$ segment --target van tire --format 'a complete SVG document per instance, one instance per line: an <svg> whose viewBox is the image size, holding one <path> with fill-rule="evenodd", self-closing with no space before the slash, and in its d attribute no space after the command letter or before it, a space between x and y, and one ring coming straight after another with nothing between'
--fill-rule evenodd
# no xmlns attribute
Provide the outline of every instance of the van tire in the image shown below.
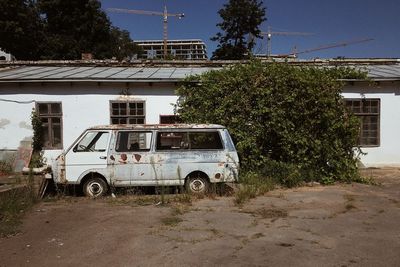
<svg viewBox="0 0 400 267"><path fill-rule="evenodd" d="M96 198L100 197L105 196L108 191L108 186L106 182L102 179L98 177L90 177L83 185L83 191L86 197Z"/></svg>
<svg viewBox="0 0 400 267"><path fill-rule="evenodd" d="M197 195L206 194L209 190L209 186L210 186L208 181L207 178L198 175L195 177L189 177L186 182L185 186L188 193L197 194Z"/></svg>

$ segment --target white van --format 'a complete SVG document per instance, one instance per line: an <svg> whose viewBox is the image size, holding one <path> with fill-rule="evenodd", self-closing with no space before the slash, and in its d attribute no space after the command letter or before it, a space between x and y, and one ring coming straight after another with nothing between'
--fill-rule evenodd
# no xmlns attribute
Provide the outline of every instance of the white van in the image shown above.
<svg viewBox="0 0 400 267"><path fill-rule="evenodd" d="M232 182L238 181L238 169L239 159L234 145L227 129L220 125L194 125L179 124L175 125L116 125L98 126L87 129L81 135L66 151L57 158L52 167L52 177L57 184L82 184L84 194L91 197L96 197L104 195L108 192L110 186L116 187L139 186L173 186L184 185L187 191L194 193L206 193L211 183Z"/></svg>

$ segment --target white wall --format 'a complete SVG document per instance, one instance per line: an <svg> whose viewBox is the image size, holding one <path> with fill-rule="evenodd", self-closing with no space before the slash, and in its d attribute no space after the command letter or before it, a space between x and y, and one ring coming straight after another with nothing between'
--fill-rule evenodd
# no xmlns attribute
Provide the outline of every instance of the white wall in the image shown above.
<svg viewBox="0 0 400 267"><path fill-rule="evenodd" d="M400 82L382 82L373 86L364 83L360 83L346 86L343 92L344 98L376 98L380 99L380 145L377 147L363 147L362 151L368 154L360 157L362 162L366 167L400 166Z"/></svg>
<svg viewBox="0 0 400 267"><path fill-rule="evenodd" d="M140 84L130 85L128 92L128 96L123 93L126 88L126 84L99 84L96 83L62 84L53 83L51 84L7 85L0 85L0 99L19 101L55 101L62 102L62 108L63 116L62 120L63 126L63 148L66 149L81 133L85 129L91 126L110 124L110 100L119 100L124 99L141 100L145 101L146 119L146 124L155 124L159 123L159 115L173 115L173 104L176 103L177 98L174 94L174 84L168 84L157 85ZM21 104L23 103L5 102L0 100L0 149L17 149L21 140L30 139L33 134L30 125L30 115L35 103ZM58 150L46 150L45 155L48 159L54 158L62 151Z"/></svg>

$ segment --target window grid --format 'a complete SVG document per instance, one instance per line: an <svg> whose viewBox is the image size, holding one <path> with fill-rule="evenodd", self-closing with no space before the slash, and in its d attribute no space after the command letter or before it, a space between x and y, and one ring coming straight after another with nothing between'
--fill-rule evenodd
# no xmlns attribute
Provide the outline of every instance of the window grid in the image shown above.
<svg viewBox="0 0 400 267"><path fill-rule="evenodd" d="M36 102L36 110L38 115L42 122L43 144L44 149L63 149L62 134L62 106L61 102Z"/></svg>
<svg viewBox="0 0 400 267"><path fill-rule="evenodd" d="M125 102L119 101L110 101L110 116L111 124L145 124L145 102L143 101L128 102L124 101Z"/></svg>
<svg viewBox="0 0 400 267"><path fill-rule="evenodd" d="M380 144L380 99L345 99L346 107L355 115L360 118L360 128L359 139L358 141L360 146L379 146Z"/></svg>

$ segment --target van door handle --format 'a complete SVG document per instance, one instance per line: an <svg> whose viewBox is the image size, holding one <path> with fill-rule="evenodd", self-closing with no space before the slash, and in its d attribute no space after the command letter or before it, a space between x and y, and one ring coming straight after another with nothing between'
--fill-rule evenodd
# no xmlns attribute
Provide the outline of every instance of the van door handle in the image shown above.
<svg viewBox="0 0 400 267"><path fill-rule="evenodd" d="M101 156L98 158L103 159L107 159L107 157L105 156Z"/></svg>

